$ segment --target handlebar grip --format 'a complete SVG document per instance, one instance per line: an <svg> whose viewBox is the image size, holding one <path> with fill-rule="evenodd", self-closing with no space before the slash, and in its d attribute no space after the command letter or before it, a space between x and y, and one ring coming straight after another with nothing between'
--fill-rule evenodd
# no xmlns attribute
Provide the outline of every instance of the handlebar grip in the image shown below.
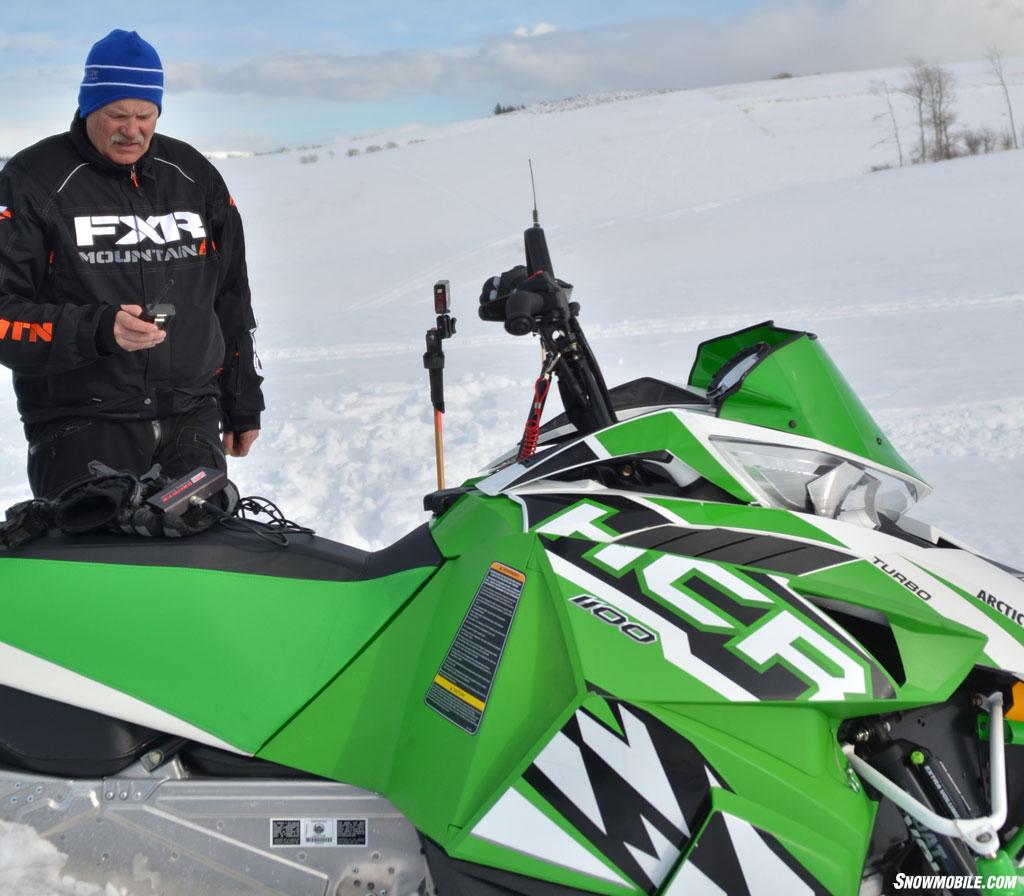
<svg viewBox="0 0 1024 896"><path fill-rule="evenodd" d="M479 306L478 314L481 320L492 322L503 321L505 318L505 309L507 298L493 300Z"/></svg>
<svg viewBox="0 0 1024 896"><path fill-rule="evenodd" d="M508 298L505 309L505 328L508 333L515 336L520 336L533 332L535 325L535 316L540 314L544 309L544 297L534 292L522 290L515 290Z"/></svg>

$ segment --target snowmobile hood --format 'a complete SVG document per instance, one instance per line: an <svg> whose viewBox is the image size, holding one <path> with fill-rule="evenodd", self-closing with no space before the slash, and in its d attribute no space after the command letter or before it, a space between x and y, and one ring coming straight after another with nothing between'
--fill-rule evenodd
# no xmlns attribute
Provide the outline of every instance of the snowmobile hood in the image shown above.
<svg viewBox="0 0 1024 896"><path fill-rule="evenodd" d="M709 400L720 417L815 439L922 481L922 477L895 450L814 334L779 328L770 321L701 343L689 377L690 386L707 390Z"/></svg>

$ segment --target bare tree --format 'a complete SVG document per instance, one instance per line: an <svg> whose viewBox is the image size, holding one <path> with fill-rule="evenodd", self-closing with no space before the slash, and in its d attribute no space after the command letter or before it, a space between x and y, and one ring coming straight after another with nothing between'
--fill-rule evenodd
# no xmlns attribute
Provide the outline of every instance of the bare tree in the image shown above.
<svg viewBox="0 0 1024 896"><path fill-rule="evenodd" d="M875 116L873 120L877 121L882 118L888 117L893 131L893 138L897 148L899 163L900 168L904 166L904 158L897 119L893 108L890 88L885 80L871 82L871 92L882 98L886 102L887 112Z"/></svg>
<svg viewBox="0 0 1024 896"><path fill-rule="evenodd" d="M933 133L933 156L937 161L954 157L954 143L950 136L950 129L957 117L954 110L955 90L955 78L949 70L937 65L927 66L927 117Z"/></svg>
<svg viewBox="0 0 1024 896"><path fill-rule="evenodd" d="M980 154L983 140L982 136L979 132L966 129L961 136L965 147L969 155L975 155Z"/></svg>
<svg viewBox="0 0 1024 896"><path fill-rule="evenodd" d="M1012 138L1012 148L1017 149L1019 145L1011 102L1004 74L1002 53L997 47L993 46L988 49L986 57L994 74L1003 90L1007 105L1009 118L1009 133Z"/></svg>
<svg viewBox="0 0 1024 896"><path fill-rule="evenodd" d="M919 58L912 58L907 82L898 90L914 100L917 110L920 143L917 161L938 160L952 158L955 153L954 141L951 137L950 130L956 119L954 108L955 94L955 78L951 72L939 65L929 65ZM930 153L926 133L926 125L931 137Z"/></svg>
<svg viewBox="0 0 1024 896"><path fill-rule="evenodd" d="M919 145L917 161L921 163L927 161L927 151L925 125L926 93L927 78L926 73L928 67L924 61L918 57L909 59L910 67L907 82L898 88L899 92L911 98L915 103L918 121Z"/></svg>
<svg viewBox="0 0 1024 896"><path fill-rule="evenodd" d="M961 133L960 137L968 154L973 155L984 154L993 152L999 144L999 137L992 128L985 126L976 130L966 129Z"/></svg>

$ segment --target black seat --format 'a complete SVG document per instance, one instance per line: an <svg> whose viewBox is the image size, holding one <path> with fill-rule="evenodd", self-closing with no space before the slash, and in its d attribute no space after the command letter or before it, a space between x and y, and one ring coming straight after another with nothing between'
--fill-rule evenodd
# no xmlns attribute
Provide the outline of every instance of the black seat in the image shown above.
<svg viewBox="0 0 1024 896"><path fill-rule="evenodd" d="M103 533L68 535L57 532L28 543L13 551L0 548L0 562L6 557L47 559L82 562L180 567L239 572L277 577L333 581L353 581L376 578L407 569L440 565L443 560L426 525L422 525L392 545L379 551L370 552L314 535L288 532L288 546L275 545L249 531L219 527L189 538L155 538Z"/></svg>
<svg viewBox="0 0 1024 896"><path fill-rule="evenodd" d="M156 731L81 708L0 685L0 764L53 776L84 777L101 777L117 774L166 736Z"/></svg>

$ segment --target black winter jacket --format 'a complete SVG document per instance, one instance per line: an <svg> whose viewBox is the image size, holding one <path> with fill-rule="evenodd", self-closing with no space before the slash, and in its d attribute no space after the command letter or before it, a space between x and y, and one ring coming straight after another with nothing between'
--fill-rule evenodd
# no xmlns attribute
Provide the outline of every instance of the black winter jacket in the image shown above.
<svg viewBox="0 0 1024 896"><path fill-rule="evenodd" d="M90 143L82 120L76 116L68 133L48 138L14 156L0 172L0 362L13 370L19 410L25 423L68 416L147 419L183 412L214 395L219 398L226 431L258 428L263 401L251 334L255 326L247 278L241 219L220 175L206 158L183 142L155 133L148 151L133 167L106 160ZM158 301L175 304L176 313L163 343L150 350L125 352L112 341L113 321L119 304L145 305Z"/></svg>

